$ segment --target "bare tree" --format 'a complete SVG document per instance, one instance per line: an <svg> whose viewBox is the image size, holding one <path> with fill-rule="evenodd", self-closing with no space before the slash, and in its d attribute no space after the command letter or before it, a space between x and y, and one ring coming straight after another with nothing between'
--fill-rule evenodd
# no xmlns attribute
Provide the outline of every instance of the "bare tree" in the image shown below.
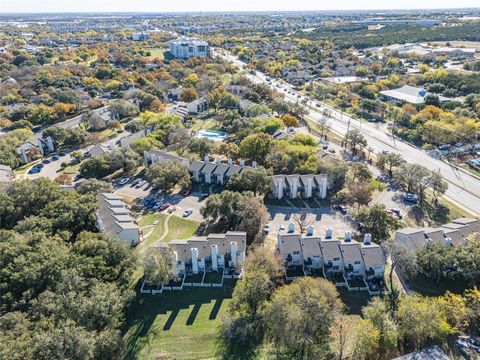
<svg viewBox="0 0 480 360"><path fill-rule="evenodd" d="M293 220L297 223L300 229L300 233L304 233L307 228L314 223L314 220L307 220L307 216L308 212L307 209L303 209L298 213L297 213L293 216Z"/></svg>
<svg viewBox="0 0 480 360"><path fill-rule="evenodd" d="M393 282L394 272L401 273L403 279L407 279L413 277L418 271L416 251L412 248L394 239L390 239L382 244L385 252L390 257L391 267L388 275L390 290L389 300L390 304L390 311L393 319L398 304L399 290L395 288Z"/></svg>

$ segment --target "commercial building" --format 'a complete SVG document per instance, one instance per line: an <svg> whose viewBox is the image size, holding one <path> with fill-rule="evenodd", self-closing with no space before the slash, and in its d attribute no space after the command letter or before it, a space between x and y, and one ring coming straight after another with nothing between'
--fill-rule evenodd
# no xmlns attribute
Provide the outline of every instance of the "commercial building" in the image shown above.
<svg viewBox="0 0 480 360"><path fill-rule="evenodd" d="M187 59L191 57L208 57L210 54L210 50L209 46L207 42L199 39L193 38L181 37L177 39L170 42L170 51L175 58L180 59Z"/></svg>
<svg viewBox="0 0 480 360"><path fill-rule="evenodd" d="M102 193L97 196L97 206L98 208L96 213L97 223L97 227L99 231L108 235L118 238L130 246L136 246L141 240L142 233L135 219L131 215L130 211L120 196L110 193Z"/></svg>
<svg viewBox="0 0 480 360"><path fill-rule="evenodd" d="M425 89L411 86L405 84L403 87L395 89L381 91L380 94L383 98L387 100L391 100L400 103L405 102L413 104L424 104L425 98L429 93ZM441 102L449 99L442 96L438 96L438 97Z"/></svg>

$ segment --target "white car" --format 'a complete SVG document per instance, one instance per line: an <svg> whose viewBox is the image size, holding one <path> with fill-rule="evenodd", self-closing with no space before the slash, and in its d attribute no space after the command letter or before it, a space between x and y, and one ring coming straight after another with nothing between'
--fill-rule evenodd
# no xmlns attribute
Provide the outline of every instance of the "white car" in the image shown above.
<svg viewBox="0 0 480 360"><path fill-rule="evenodd" d="M193 212L193 210L192 209L188 209L184 211L182 216L185 217L186 217L190 216Z"/></svg>
<svg viewBox="0 0 480 360"><path fill-rule="evenodd" d="M129 178L127 177L125 178L123 178L118 181L118 185L122 186L126 184L127 182L128 184Z"/></svg>
<svg viewBox="0 0 480 360"><path fill-rule="evenodd" d="M285 230L285 226L283 225L281 225L279 229L280 230Z"/></svg>

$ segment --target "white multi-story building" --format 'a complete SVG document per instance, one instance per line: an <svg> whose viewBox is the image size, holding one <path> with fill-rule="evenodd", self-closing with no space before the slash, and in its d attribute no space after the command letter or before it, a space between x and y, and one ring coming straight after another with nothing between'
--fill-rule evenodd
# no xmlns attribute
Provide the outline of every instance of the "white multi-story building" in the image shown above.
<svg viewBox="0 0 480 360"><path fill-rule="evenodd" d="M177 39L170 42L170 51L176 59L186 59L192 57L208 57L210 53L209 45L206 41L194 38L181 37Z"/></svg>
<svg viewBox="0 0 480 360"><path fill-rule="evenodd" d="M97 223L97 227L99 231L108 235L116 237L131 246L137 245L141 239L141 231L138 225L121 197L111 193L102 193L97 196L97 201L98 209L96 213Z"/></svg>
<svg viewBox="0 0 480 360"><path fill-rule="evenodd" d="M281 257L284 261L287 270L293 268L302 268L305 275L320 271L325 277L339 272L347 280L358 278L364 279L367 283L374 279L379 280L383 279L385 268L385 257L380 246L372 242L371 234L365 234L363 242L359 242L353 239L351 232L347 231L343 240L333 239L333 229L327 228L324 236L316 234L313 227L309 226L305 234L295 231L295 225L290 222L288 228L279 232L277 247Z"/></svg>

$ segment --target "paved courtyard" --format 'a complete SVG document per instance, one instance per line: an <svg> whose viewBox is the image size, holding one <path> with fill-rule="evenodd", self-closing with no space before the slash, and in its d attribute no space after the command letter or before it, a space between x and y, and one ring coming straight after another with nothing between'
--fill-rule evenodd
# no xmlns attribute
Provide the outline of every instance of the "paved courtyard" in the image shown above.
<svg viewBox="0 0 480 360"><path fill-rule="evenodd" d="M306 210L298 208L273 206L267 206L271 217L270 226L270 236L276 236L281 226L288 227L289 223L293 222L298 230L298 224L295 218L305 217L304 225L305 224L314 226L316 232L322 235L324 235L326 229L331 228L335 237L343 237L346 230L353 231L353 226L343 215L329 207L315 208L311 208Z"/></svg>

